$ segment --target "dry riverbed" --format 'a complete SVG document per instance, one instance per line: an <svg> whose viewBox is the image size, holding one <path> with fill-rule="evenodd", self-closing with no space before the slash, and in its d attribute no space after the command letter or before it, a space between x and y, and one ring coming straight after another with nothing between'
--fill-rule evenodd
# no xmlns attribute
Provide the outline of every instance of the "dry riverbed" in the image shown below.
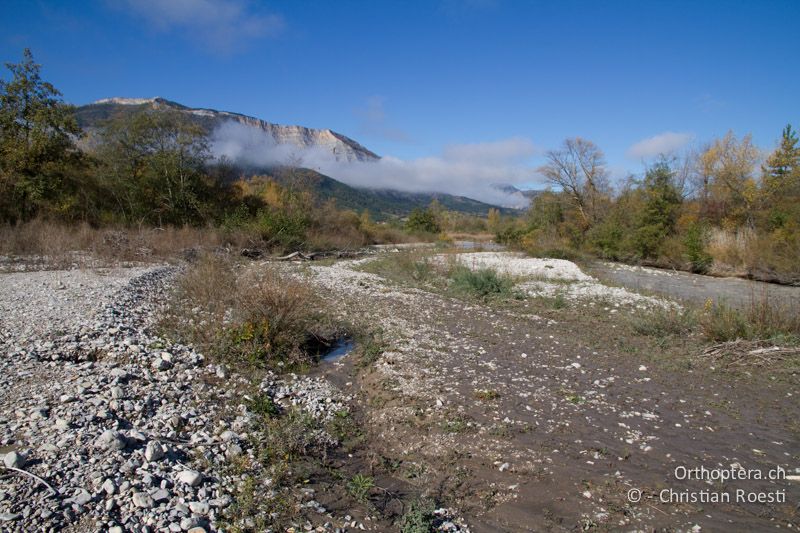
<svg viewBox="0 0 800 533"><path fill-rule="evenodd" d="M453 261L472 268L491 267L511 275L515 282L513 297L486 301L456 296L434 280L407 280L389 275L393 252L362 260L278 265L284 275L309 281L344 322L373 335L374 351L358 345L352 354L311 369L309 376L240 375L191 348L157 336L154 324L177 272L171 267L55 271L0 274L0 410L0 450L9 469L0 474L0 531L201 531L261 528L268 516L241 517L243 488L259 467L259 413L252 400L261 396L306 414L322 442L330 437L331 421L346 420L358 425L358 441L343 449L332 446L325 463L329 476L313 471L296 486L297 499L291 501L295 531L396 531L413 500L426 499L435 503L434 522L440 531L642 530L743 531L798 527L800 449L796 377L768 368L732 373L701 357L702 342L691 334L652 338L635 334L631 322L654 310L680 314L682 307L665 299L602 284L567 261L527 259L499 252L433 256L427 260L434 270ZM713 477L724 471L749 478L729 481L686 479L685 470L703 467ZM268 500L278 495L265 473L249 493ZM714 495L729 494L731 502L705 502ZM773 499L769 502L737 502L739 497ZM370 479L360 494L353 481ZM259 269L271 266L256 261L245 268Z"/></svg>

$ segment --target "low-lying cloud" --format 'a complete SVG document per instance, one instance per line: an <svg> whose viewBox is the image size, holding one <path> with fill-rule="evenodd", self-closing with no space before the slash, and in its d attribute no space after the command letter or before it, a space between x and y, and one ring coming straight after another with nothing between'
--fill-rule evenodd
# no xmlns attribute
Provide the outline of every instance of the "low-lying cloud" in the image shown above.
<svg viewBox="0 0 800 533"><path fill-rule="evenodd" d="M628 150L626 154L630 159L648 159L662 155L668 155L686 146L695 136L689 133L664 132L649 138L644 139L632 145Z"/></svg>
<svg viewBox="0 0 800 533"><path fill-rule="evenodd" d="M312 169L352 186L379 189L389 189L411 192L446 193L468 197L496 205L524 207L528 201L519 194L510 194L497 189L494 184L520 185L537 180L535 168L528 165L527 160L537 152L530 139L515 138L485 143L447 145L441 155L407 160L391 156L385 156L378 160L349 162L336 159L331 151L323 147L302 148L293 144L277 144L261 130L231 120L217 127L211 136L212 153L217 157L224 156L237 163L255 166L294 165Z"/></svg>

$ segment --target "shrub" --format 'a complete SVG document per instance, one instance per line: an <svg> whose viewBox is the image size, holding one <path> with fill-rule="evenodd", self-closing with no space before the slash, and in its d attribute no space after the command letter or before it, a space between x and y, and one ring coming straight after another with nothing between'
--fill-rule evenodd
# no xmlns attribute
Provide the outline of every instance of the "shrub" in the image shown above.
<svg viewBox="0 0 800 533"><path fill-rule="evenodd" d="M691 267L692 272L699 273L706 273L712 264L714 260L706 250L706 239L703 227L697 224L693 224L687 231L684 242L686 249L686 255Z"/></svg>
<svg viewBox="0 0 800 533"><path fill-rule="evenodd" d="M418 499L411 503L409 509L402 517L400 523L400 531L403 533L429 533L434 531L435 521L435 503L429 499Z"/></svg>
<svg viewBox="0 0 800 533"><path fill-rule="evenodd" d="M436 219L435 214L429 209L424 209L415 208L409 216L405 224L406 230L412 233L440 233L440 226Z"/></svg>
<svg viewBox="0 0 800 533"><path fill-rule="evenodd" d="M302 365L314 361L319 343L331 328L327 328L321 304L307 285L297 280L286 279L270 268L238 275L230 260L216 256L204 256L188 268L177 282L177 289L161 326L181 338L200 346L207 353L228 359L233 363L268 364L280 361L293 365Z"/></svg>
<svg viewBox="0 0 800 533"><path fill-rule="evenodd" d="M458 292L485 299L491 297L506 296L510 296L512 291L513 282L509 277L499 275L495 270L487 268L482 269L472 270L464 266L459 265L454 267L450 274L452 281L452 287Z"/></svg>

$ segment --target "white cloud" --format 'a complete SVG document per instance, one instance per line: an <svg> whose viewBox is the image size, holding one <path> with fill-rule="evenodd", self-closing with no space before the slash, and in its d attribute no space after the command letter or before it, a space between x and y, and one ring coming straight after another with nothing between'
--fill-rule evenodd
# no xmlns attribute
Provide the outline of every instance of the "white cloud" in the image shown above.
<svg viewBox="0 0 800 533"><path fill-rule="evenodd" d="M145 20L159 31L178 31L184 33L189 39L199 43L213 52L221 54L229 54L238 50L257 39L277 36L285 26L283 18L279 15L268 13L256 8L247 0L112 0L114 5L131 14Z"/></svg>
<svg viewBox="0 0 800 533"><path fill-rule="evenodd" d="M518 137L490 142L448 145L445 149L443 155L445 159L452 161L468 161L476 163L487 163L520 162L529 158L537 153L537 149L530 139Z"/></svg>
<svg viewBox="0 0 800 533"><path fill-rule="evenodd" d="M260 130L230 120L217 128L211 135L212 152L218 157L223 156L240 163L266 166L292 163L315 170L352 186L379 189L391 189L412 192L438 192L465 196L497 205L522 206L528 201L518 195L510 195L495 188L493 184L523 185L537 180L536 170L524 160L534 153L534 145L529 139L515 138L492 142L449 146L442 155L406 160L387 155L376 161L362 162L337 161L331 152L322 148L302 149L294 145L276 144Z"/></svg>
<svg viewBox="0 0 800 533"><path fill-rule="evenodd" d="M626 154L630 159L648 159L662 154L667 155L676 151L688 144L695 136L690 133L665 132L649 138L644 139L632 145L628 150Z"/></svg>

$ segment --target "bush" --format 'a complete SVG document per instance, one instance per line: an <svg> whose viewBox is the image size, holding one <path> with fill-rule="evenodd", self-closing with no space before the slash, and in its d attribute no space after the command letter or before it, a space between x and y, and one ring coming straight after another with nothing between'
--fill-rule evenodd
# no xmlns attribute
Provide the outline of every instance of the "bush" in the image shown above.
<svg viewBox="0 0 800 533"><path fill-rule="evenodd" d="M452 281L452 286L456 291L473 296L485 299L490 297L505 296L510 296L513 286L513 282L509 277L499 275L495 270L487 268L475 270L474 271L464 266L459 265L454 267L450 274Z"/></svg>
<svg viewBox="0 0 800 533"><path fill-rule="evenodd" d="M713 259L706 249L706 239L704 230L699 224L693 224L687 231L684 242L686 249L686 255L689 262L692 272L705 274L713 263Z"/></svg>
<svg viewBox="0 0 800 533"><path fill-rule="evenodd" d="M280 361L292 365L304 365L316 359L320 342L331 328L326 328L324 316L319 303L308 286L296 280L286 279L270 268L238 275L233 264L226 258L215 256L205 256L192 265L178 280L176 293L162 325L186 340L198 345L208 353L240 363L244 362L261 365Z"/></svg>
<svg viewBox="0 0 800 533"><path fill-rule="evenodd" d="M405 224L405 229L411 233L439 233L441 229L434 213L429 209L424 209L415 208L409 216Z"/></svg>

